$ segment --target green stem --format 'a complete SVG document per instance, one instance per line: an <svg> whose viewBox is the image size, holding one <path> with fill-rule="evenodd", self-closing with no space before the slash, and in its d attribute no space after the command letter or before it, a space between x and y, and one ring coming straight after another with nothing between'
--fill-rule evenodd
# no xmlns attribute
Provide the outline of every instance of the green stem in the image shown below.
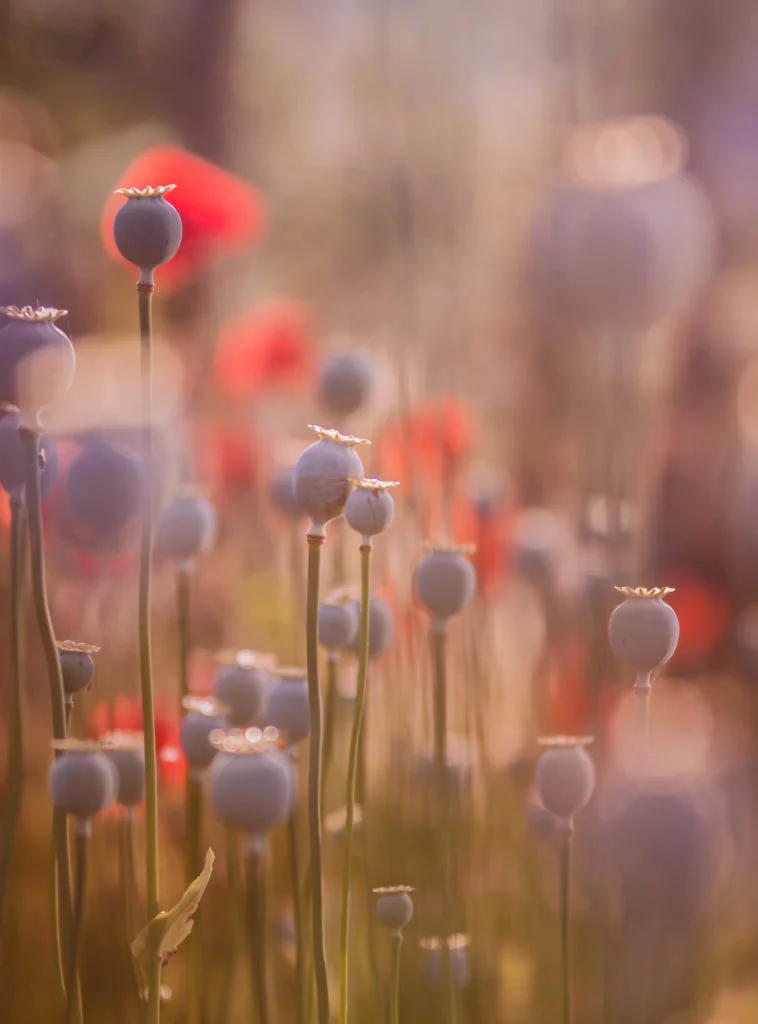
<svg viewBox="0 0 758 1024"><path fill-rule="evenodd" d="M560 924L561 946L561 962L562 1020L563 1024L571 1024L572 1018L571 977L571 953L569 920L570 916L570 871L572 832L568 829L566 833L560 840L559 857L560 867Z"/></svg>
<svg viewBox="0 0 758 1024"><path fill-rule="evenodd" d="M149 971L147 997L148 1001L147 1009L146 1024L159 1024L160 1019L161 997L161 969L162 965L160 956L154 952L149 961Z"/></svg>
<svg viewBox="0 0 758 1024"><path fill-rule="evenodd" d="M76 988L86 888L88 843L90 828L89 820L79 820L76 826L76 877L74 891L74 908L70 944L68 952L69 959L66 986L68 996L66 1009L65 1022L69 1024L73 1010L72 994Z"/></svg>
<svg viewBox="0 0 758 1024"><path fill-rule="evenodd" d="M440 827L439 842L441 861L442 943L442 957L445 1015L446 1024L454 1024L456 1013L449 944L448 940L452 932L450 917L450 831L451 811L450 786L447 751L446 639L446 627L443 621L433 625L432 640L434 663L434 719L435 755L440 813Z"/></svg>
<svg viewBox="0 0 758 1024"><path fill-rule="evenodd" d="M390 1024L399 1024L399 998L400 976L401 951L403 939L401 931L399 929L391 934L392 947L392 967L390 1001Z"/></svg>
<svg viewBox="0 0 758 1024"><path fill-rule="evenodd" d="M24 782L24 702L21 657L22 580L23 572L24 505L22 500L12 496L11 503L10 547L9 571L10 577L10 655L12 682L12 702L9 720L7 776L0 834L0 934L2 930L4 902L8 874L12 856Z"/></svg>
<svg viewBox="0 0 758 1024"><path fill-rule="evenodd" d="M190 647L190 589L191 571L187 566L183 565L178 568L176 579L177 612L179 633L179 722L185 713L184 700L189 694L189 672L188 668Z"/></svg>
<svg viewBox="0 0 758 1024"><path fill-rule="evenodd" d="M266 901L266 865L267 861L265 843L260 837L250 837L247 855L247 895L249 942L252 971L251 978L255 1002L258 1010L258 1024L270 1024L270 1019L267 974L267 924Z"/></svg>
<svg viewBox="0 0 758 1024"><path fill-rule="evenodd" d="M300 859L297 814L294 810L288 823L289 853L293 907L295 930L295 955L297 1016L298 1024L305 1024L306 1020L305 996L306 988L305 961L303 942L303 912L300 879Z"/></svg>
<svg viewBox="0 0 758 1024"><path fill-rule="evenodd" d="M187 776L186 803L185 868L185 880L188 887L201 871L202 787L200 778L190 769ZM187 1024L201 1024L203 1017L203 1010L201 928L200 907L194 917L194 927L188 939L187 1000Z"/></svg>
<svg viewBox="0 0 758 1024"><path fill-rule="evenodd" d="M324 710L324 724L321 793L322 811L325 804L328 776L333 756L337 690L337 663L338 655L336 651L329 651L327 658L327 675L326 698Z"/></svg>
<svg viewBox="0 0 758 1024"><path fill-rule="evenodd" d="M342 879L342 896L340 934L340 993L339 1016L340 1024L346 1024L348 1017L348 993L350 898L355 795L360 743L366 699L368 668L369 640L370 576L372 543L365 537L361 546L361 586L360 637L356 702L348 757L346 791L346 811Z"/></svg>
<svg viewBox="0 0 758 1024"><path fill-rule="evenodd" d="M137 997L141 999L141 986L135 962L129 948L138 931L136 909L138 901L138 892L133 853L133 810L127 809L124 819L117 823L119 832L119 874L126 948L129 955L135 986L134 990Z"/></svg>
<svg viewBox="0 0 758 1024"><path fill-rule="evenodd" d="M51 931L53 949L54 971L58 1002L62 1012L64 1013L67 1003L60 934L59 892L56 848L56 834L54 826L51 832L48 894Z"/></svg>
<svg viewBox="0 0 758 1024"><path fill-rule="evenodd" d="M318 617L321 552L325 537L322 528L321 533L309 532L307 538L309 550L308 557L306 631L307 647L307 661L311 728L309 758L308 803L312 905L313 960L317 997L317 1024L329 1024L330 1017L328 983L325 948L322 878L323 871L322 862L321 811L320 805L321 779L322 715L318 657Z"/></svg>
<svg viewBox="0 0 758 1024"><path fill-rule="evenodd" d="M24 445L26 466L26 492L32 592L34 609L45 657L50 693L53 738L61 741L66 735L66 724L62 672L47 597L42 523L39 460L39 434L21 427L19 431ZM53 832L57 870L58 904L62 933L68 937L72 932L73 917L70 848L65 813L53 810ZM72 996L74 1021L78 1024L82 1021L81 996L77 977ZM52 920L53 944L56 956L60 957L60 930L57 922Z"/></svg>
<svg viewBox="0 0 758 1024"><path fill-rule="evenodd" d="M239 861L238 835L233 829L226 829L226 862L232 942L232 948L226 962L226 969L222 986L217 1024L226 1024L233 999L240 951L243 941L243 931L240 912L240 908L244 902L244 896Z"/></svg>

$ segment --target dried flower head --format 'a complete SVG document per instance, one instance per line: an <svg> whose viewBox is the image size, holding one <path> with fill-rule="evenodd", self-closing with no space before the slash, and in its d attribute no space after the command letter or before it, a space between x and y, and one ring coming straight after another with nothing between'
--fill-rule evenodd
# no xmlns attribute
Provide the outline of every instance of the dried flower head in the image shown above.
<svg viewBox="0 0 758 1024"><path fill-rule="evenodd" d="M377 494L381 493L400 486L400 481L387 481L371 478L366 478L354 477L349 479L349 482L358 490L368 491Z"/></svg>
<svg viewBox="0 0 758 1024"><path fill-rule="evenodd" d="M144 737L142 732L119 730L113 730L102 735L99 740L101 747L105 750L114 750L127 751L142 750L144 743Z"/></svg>
<svg viewBox="0 0 758 1024"><path fill-rule="evenodd" d="M397 885L399 886L376 887L371 890L376 895L409 894L413 893L415 891L415 887L404 885Z"/></svg>
<svg viewBox="0 0 758 1024"><path fill-rule="evenodd" d="M657 587L649 588L643 587L615 586L614 589L626 597L648 599L655 599L662 598L674 592L675 588L667 587Z"/></svg>
<svg viewBox="0 0 758 1024"><path fill-rule="evenodd" d="M88 654L94 654L102 650L100 646L68 640L63 641L58 641L56 645L59 651L64 651Z"/></svg>
<svg viewBox="0 0 758 1024"><path fill-rule="evenodd" d="M14 305L0 307L0 312L12 319L28 322L45 322L52 323L61 318L68 315L68 310L57 309L50 307L32 307L27 305L22 307L18 307Z"/></svg>
<svg viewBox="0 0 758 1024"><path fill-rule="evenodd" d="M253 669L253 668L271 671L275 668L277 660L274 654L255 651L244 649L245 650L222 649L214 653L215 661L221 665L235 665L241 668Z"/></svg>
<svg viewBox="0 0 758 1024"><path fill-rule="evenodd" d="M273 727L269 726L264 729L251 727L244 730L238 729L232 729L227 731L220 729L214 730L209 737L209 743L218 750L225 753L242 755L259 754L281 749L282 745L279 738L279 731Z"/></svg>
<svg viewBox="0 0 758 1024"><path fill-rule="evenodd" d="M170 185L150 186L149 185L143 188L131 187L114 189L114 194L121 195L129 199L152 198L161 197L176 189L176 184L168 184Z"/></svg>
<svg viewBox="0 0 758 1024"><path fill-rule="evenodd" d="M445 944L451 950L458 950L468 948L471 943L471 939L470 935L462 933L458 933L448 936L446 940L442 937L436 936L423 937L419 941L420 948L427 950L441 950Z"/></svg>
<svg viewBox="0 0 758 1024"><path fill-rule="evenodd" d="M230 712L229 706L213 697L202 697L193 695L185 696L182 702L183 708L189 712L194 712L208 718L225 718Z"/></svg>
<svg viewBox="0 0 758 1024"><path fill-rule="evenodd" d="M540 737L537 741L538 745L547 748L567 748L586 747L591 745L594 741L594 736L578 736L557 735Z"/></svg>
<svg viewBox="0 0 758 1024"><path fill-rule="evenodd" d="M309 424L308 429L312 430L320 439L327 440L349 447L354 447L360 445L371 445L370 440L360 438L356 436L342 434L336 429L324 428L318 425L313 424Z"/></svg>

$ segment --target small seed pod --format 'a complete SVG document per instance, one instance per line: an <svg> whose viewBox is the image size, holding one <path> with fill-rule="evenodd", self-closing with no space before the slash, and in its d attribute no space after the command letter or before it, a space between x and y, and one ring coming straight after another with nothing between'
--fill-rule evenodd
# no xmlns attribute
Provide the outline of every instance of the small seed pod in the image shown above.
<svg viewBox="0 0 758 1024"><path fill-rule="evenodd" d="M164 198L176 186L170 185L141 189L117 189L117 193L125 196L127 201L118 209L113 226L114 241L121 255L142 270L153 270L173 257L180 246L182 235L182 223L178 211Z"/></svg>
<svg viewBox="0 0 758 1024"><path fill-rule="evenodd" d="M261 713L266 692L271 683L271 676L262 666L245 663L245 659L240 656L240 660L233 664L223 665L217 673L213 688L214 698L228 708L227 720L233 728L242 728L255 724Z"/></svg>
<svg viewBox="0 0 758 1024"><path fill-rule="evenodd" d="M318 632L319 644L329 650L349 650L355 638L359 627L358 614L354 603L331 603L327 602L320 605L319 609Z"/></svg>
<svg viewBox="0 0 758 1024"><path fill-rule="evenodd" d="M319 527L342 513L352 486L351 480L364 477L363 465L355 449L355 445L367 442L318 427L312 427L320 438L301 454L294 468L293 484L295 497L303 513L309 516L313 525Z"/></svg>
<svg viewBox="0 0 758 1024"><path fill-rule="evenodd" d="M266 722L277 729L286 745L290 747L307 738L310 732L310 712L307 677L305 671L298 669L278 669L275 674L279 677L267 696L265 716Z"/></svg>
<svg viewBox="0 0 758 1024"><path fill-rule="evenodd" d="M471 551L471 547L433 548L416 567L414 578L415 589L419 599L435 619L444 620L462 611L474 595L476 587L476 574L473 566L466 556Z"/></svg>
<svg viewBox="0 0 758 1024"><path fill-rule="evenodd" d="M387 603L381 597L371 597L369 604L369 658L373 659L379 657L387 651L392 643L394 631L394 622L392 613ZM360 651L360 629L358 629L352 642L346 650L358 658ZM358 617L360 616L360 601L356 601L353 606Z"/></svg>
<svg viewBox="0 0 758 1024"><path fill-rule="evenodd" d="M374 375L372 363L364 356L357 353L340 353L331 357L322 369L318 387L319 400L329 412L337 416L344 416L354 413L366 403L372 390Z"/></svg>
<svg viewBox="0 0 758 1024"><path fill-rule="evenodd" d="M90 532L97 543L115 543L125 528L135 520L140 504L143 486L143 478L139 462L126 450L101 438L96 438L87 442L71 463L65 481L69 508L76 521Z"/></svg>
<svg viewBox="0 0 758 1024"><path fill-rule="evenodd" d="M1 310L11 320L0 332L0 400L19 408L21 426L35 431L40 429L39 411L65 394L69 389L73 380L76 362L73 346L66 334L55 325L55 320L67 314L65 310L9 306Z"/></svg>
<svg viewBox="0 0 758 1024"><path fill-rule="evenodd" d="M241 741L234 752L221 749L212 763L210 771L210 795L216 814L224 825L242 830L250 835L260 836L289 817L294 806L296 790L294 771L288 757L279 750L271 749L256 750L256 743L243 750Z"/></svg>
<svg viewBox="0 0 758 1024"><path fill-rule="evenodd" d="M468 953L469 939L464 935L451 935L447 940L449 951L450 966L453 986L458 990L464 989L470 978L470 965ZM443 984L443 940L438 938L421 940L420 945L425 950L424 965L424 973L429 984L436 989L441 989Z"/></svg>
<svg viewBox="0 0 758 1024"><path fill-rule="evenodd" d="M614 609L609 621L608 634L613 653L620 662L633 668L640 674L645 675L667 662L675 651L679 636L679 623L675 610L661 599L671 592L670 588L657 588L650 590L642 588L616 588L627 598Z"/></svg>
<svg viewBox="0 0 758 1024"><path fill-rule="evenodd" d="M595 787L595 765L583 745L591 741L587 738L553 737L541 742L549 748L541 755L538 765L536 782L539 799L544 807L562 820L569 820L589 802Z"/></svg>
<svg viewBox="0 0 758 1024"><path fill-rule="evenodd" d="M117 784L116 802L126 807L133 807L139 804L144 800L145 792L145 773L144 750L140 748L124 746L120 747L106 747L106 754L116 770Z"/></svg>
<svg viewBox="0 0 758 1024"><path fill-rule="evenodd" d="M97 646L69 641L62 641L58 643L59 658L61 666L65 697L71 698L89 686L94 675L95 665L92 655L101 649Z"/></svg>
<svg viewBox="0 0 758 1024"><path fill-rule="evenodd" d="M197 494L187 493L175 497L167 506L163 512L156 531L155 546L156 553L181 561L192 559L209 550L215 540L216 528L216 517L214 508L206 499Z"/></svg>
<svg viewBox="0 0 758 1024"><path fill-rule="evenodd" d="M395 510L394 501L388 488L395 487L397 483L368 479L357 479L353 481L355 488L349 495L345 504L344 514L348 525L363 537L369 538L386 530L392 522Z"/></svg>
<svg viewBox="0 0 758 1024"><path fill-rule="evenodd" d="M19 433L20 417L14 412L0 418L0 484L13 499L20 499L24 492L26 473L23 441ZM49 496L57 479L59 462L56 446L50 437L44 435L40 440L41 462L42 462L40 480L43 499Z"/></svg>
<svg viewBox="0 0 758 1024"><path fill-rule="evenodd" d="M269 494L272 505L284 518L294 521L301 519L303 515L303 511L296 498L294 487L294 467L288 467L277 470L270 482L269 489Z"/></svg>
<svg viewBox="0 0 758 1024"><path fill-rule="evenodd" d="M397 886L395 887L385 887L373 889L374 894L378 896L377 905L377 916L381 924L395 931L401 930L411 921L414 911L414 905L411 893L415 890L411 886Z"/></svg>
<svg viewBox="0 0 758 1024"><path fill-rule="evenodd" d="M53 804L58 809L80 818L90 818L111 806L115 800L118 786L116 770L107 757L101 752L93 750L70 750L59 755L50 767L49 783Z"/></svg>
<svg viewBox="0 0 758 1024"><path fill-rule="evenodd" d="M180 728L180 745L190 767L197 771L201 771L209 766L217 754L217 748L211 744L210 738L213 733L226 728L226 723L223 718L195 711L191 711L184 716Z"/></svg>

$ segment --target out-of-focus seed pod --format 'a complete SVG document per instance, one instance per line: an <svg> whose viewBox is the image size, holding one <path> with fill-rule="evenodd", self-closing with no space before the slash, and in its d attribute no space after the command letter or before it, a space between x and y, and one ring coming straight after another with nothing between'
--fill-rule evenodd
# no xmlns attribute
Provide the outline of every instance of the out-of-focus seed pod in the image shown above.
<svg viewBox="0 0 758 1024"><path fill-rule="evenodd" d="M608 629L609 639L614 655L620 662L633 668L639 674L644 675L663 665L672 657L679 639L679 622L674 609L663 600L671 588L615 588L627 597L611 614Z"/></svg>
<svg viewBox="0 0 758 1024"><path fill-rule="evenodd" d="M199 494L188 493L179 495L170 502L162 513L156 532L155 549L157 553L181 562L193 559L210 549L215 539L216 531L216 517L214 507Z"/></svg>
<svg viewBox="0 0 758 1024"><path fill-rule="evenodd" d="M255 724L258 720L262 710L266 692L271 684L271 674L260 664L256 664L254 659L245 658L246 652L240 652L235 663L222 666L217 673L213 687L213 694L216 700L228 708L227 720L232 727L241 728Z"/></svg>
<svg viewBox="0 0 758 1024"><path fill-rule="evenodd" d="M341 603L327 602L321 604L319 608L319 644L329 650L348 650L355 639L359 626L358 614L354 603Z"/></svg>
<svg viewBox="0 0 758 1024"><path fill-rule="evenodd" d="M142 473L137 459L125 449L101 438L96 438L87 442L71 463L65 478L68 506L75 520L89 531L97 543L114 543L129 524L136 521L144 484Z"/></svg>
<svg viewBox="0 0 758 1024"><path fill-rule="evenodd" d="M221 749L212 763L210 771L210 796L215 812L224 825L239 829L252 836L263 836L272 828L288 818L294 806L296 792L295 775L289 758L279 750L266 749L259 752L251 746L244 751L240 742L239 749L233 752Z"/></svg>
<svg viewBox="0 0 758 1024"><path fill-rule="evenodd" d="M62 641L58 643L59 658L61 666L65 697L71 698L89 686L94 675L95 665L92 655L101 649L97 646L70 641Z"/></svg>
<svg viewBox="0 0 758 1024"><path fill-rule="evenodd" d="M595 788L595 770L594 763L584 747L589 738L561 737L552 737L541 742L548 747L541 756L538 764L536 781L539 798L544 807L562 820L568 821L589 802Z"/></svg>
<svg viewBox="0 0 758 1024"><path fill-rule="evenodd" d="M140 189L117 189L118 193L126 197L126 202L118 209L113 226L114 241L121 255L142 270L153 270L173 257L178 250L182 236L182 221L175 207L164 198L175 186L171 185Z"/></svg>
<svg viewBox="0 0 758 1024"><path fill-rule="evenodd" d="M547 841L555 838L559 831L560 821L553 812L536 802L530 802L526 805L525 814L528 827L532 835L540 841Z"/></svg>
<svg viewBox="0 0 758 1024"><path fill-rule="evenodd" d="M345 416L354 413L366 403L370 396L374 380L374 371L371 361L361 354L348 352L334 355L327 361L322 370L318 385L319 398L326 409L335 416Z"/></svg>
<svg viewBox="0 0 758 1024"><path fill-rule="evenodd" d="M386 652L392 644L394 632L394 619L389 605L380 597L371 597L369 604L369 658L373 660ZM359 656L360 640L360 630L357 630L352 642L346 650L357 658ZM353 606L356 616L360 616L360 602L356 601Z"/></svg>
<svg viewBox="0 0 758 1024"><path fill-rule="evenodd" d="M320 438L300 455L294 470L293 483L295 498L303 512L310 517L313 526L320 527L343 512L344 506L352 487L351 480L364 477L363 465L354 447L364 442L356 438L318 427L312 427Z"/></svg>
<svg viewBox="0 0 758 1024"><path fill-rule="evenodd" d="M212 762L217 753L217 749L211 742L211 735L227 728L227 722L224 716L228 713L228 708L213 698L199 698L190 696L184 699L184 706L187 710L180 727L180 745L190 768L196 771L202 771Z"/></svg>
<svg viewBox="0 0 758 1024"><path fill-rule="evenodd" d="M369 479L354 480L355 489L349 495L345 504L344 515L349 526L363 537L369 538L386 530L392 522L395 510L393 498L389 490L396 483Z"/></svg>
<svg viewBox="0 0 758 1024"><path fill-rule="evenodd" d="M144 800L145 790L145 773L144 750L140 748L134 748L113 746L106 749L107 756L115 768L117 776L117 785L116 802L126 807L133 807L139 804Z"/></svg>
<svg viewBox="0 0 758 1024"><path fill-rule="evenodd" d="M58 809L80 818L90 818L111 806L116 797L118 783L116 769L102 752L91 750L72 750L61 753L50 766L49 783L53 804Z"/></svg>
<svg viewBox="0 0 758 1024"><path fill-rule="evenodd" d="M473 566L466 555L472 549L452 547L445 548L433 548L421 561L416 568L414 576L415 590L420 601L435 619L444 621L463 610L473 597L476 589L476 574Z"/></svg>
<svg viewBox="0 0 758 1024"><path fill-rule="evenodd" d="M278 679L266 698L265 717L267 724L276 728L287 746L292 746L307 738L310 732L310 713L308 692L307 673L300 669L277 669L275 673Z"/></svg>
<svg viewBox="0 0 758 1024"><path fill-rule="evenodd" d="M12 498L21 498L25 487L25 464L23 443L19 433L20 419L18 414L10 413L0 418L0 484ZM49 496L57 478L59 465L58 453L52 438L44 435L40 440L42 463L40 482L43 499Z"/></svg>
<svg viewBox="0 0 758 1024"><path fill-rule="evenodd" d="M378 919L382 925L393 930L398 931L408 925L414 914L414 905L412 897L413 887L407 886L388 887L374 888L373 892L378 897L376 907Z"/></svg>
<svg viewBox="0 0 758 1024"><path fill-rule="evenodd" d="M468 952L468 947L470 943L468 936L462 935L452 935L447 938L453 986L458 990L464 989L470 979L470 964ZM428 983L436 989L441 989L443 984L443 954L442 950L443 938L421 939L420 945L425 952L424 961L424 973Z"/></svg>
<svg viewBox="0 0 758 1024"><path fill-rule="evenodd" d="M274 508L286 519L296 521L302 518L303 510L295 497L294 482L294 467L282 467L275 472L269 484L269 495Z"/></svg>
<svg viewBox="0 0 758 1024"><path fill-rule="evenodd" d="M66 314L65 310L10 306L0 309L10 320L0 331L0 401L18 407L21 426L37 432L40 428L40 411L69 390L74 378L76 359L73 347L67 335L55 325L55 321Z"/></svg>

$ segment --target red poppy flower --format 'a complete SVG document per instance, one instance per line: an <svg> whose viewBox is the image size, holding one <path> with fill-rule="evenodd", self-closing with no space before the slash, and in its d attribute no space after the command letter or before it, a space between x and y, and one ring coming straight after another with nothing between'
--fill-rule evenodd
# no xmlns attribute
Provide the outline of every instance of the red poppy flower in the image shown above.
<svg viewBox="0 0 758 1024"><path fill-rule="evenodd" d="M376 457L378 469L383 478L409 480L414 473L421 472L426 484L446 485L470 452L475 438L475 417L464 401L455 396L442 396L418 404L404 421L391 424L378 438L376 444Z"/></svg>
<svg viewBox="0 0 758 1024"><path fill-rule="evenodd" d="M161 184L177 184L169 198L180 214L183 226L181 245L176 257L156 271L156 279L163 291L177 290L206 270L217 255L244 252L263 235L265 224L265 210L262 198L250 184L217 166L181 148L166 145L148 148L138 155L121 176L114 187L143 187ZM117 211L124 201L123 197L111 193L104 206L101 218L101 234L105 248L114 259L124 263L113 242L112 226Z"/></svg>
<svg viewBox="0 0 758 1024"><path fill-rule="evenodd" d="M684 569L675 569L665 571L665 584L676 589L665 599L676 611L680 625L680 634L677 649L672 659L672 665L681 670L684 666L689 669L701 666L709 659L716 647L724 638L730 626L732 611L728 596L722 589L703 580L694 572Z"/></svg>
<svg viewBox="0 0 758 1024"><path fill-rule="evenodd" d="M221 331L214 364L214 382L221 392L233 398L248 399L264 389L279 387L302 389L311 383L315 343L311 312L306 305L284 298L278 298L261 303L229 322Z"/></svg>
<svg viewBox="0 0 758 1024"><path fill-rule="evenodd" d="M179 741L179 729L175 717L169 713L166 703L158 701L155 707L155 729L159 776L161 782L167 789L176 790L183 788L186 772L186 765ZM128 732L143 731L143 720L141 702L135 698L121 694L111 703L101 699L95 706L89 720L89 733L94 738L98 738L107 732L115 730Z"/></svg>
<svg viewBox="0 0 758 1024"><path fill-rule="evenodd" d="M513 512L502 500L488 507L475 503L466 492L455 499L452 510L452 539L457 543L474 543L477 547L471 558L477 573L477 592L484 598L492 597L505 577L513 527Z"/></svg>
<svg viewBox="0 0 758 1024"><path fill-rule="evenodd" d="M215 496L221 498L249 488L259 477L262 458L258 438L249 424L238 424L233 422L208 419L198 425L195 448L197 454L200 478L208 481Z"/></svg>

